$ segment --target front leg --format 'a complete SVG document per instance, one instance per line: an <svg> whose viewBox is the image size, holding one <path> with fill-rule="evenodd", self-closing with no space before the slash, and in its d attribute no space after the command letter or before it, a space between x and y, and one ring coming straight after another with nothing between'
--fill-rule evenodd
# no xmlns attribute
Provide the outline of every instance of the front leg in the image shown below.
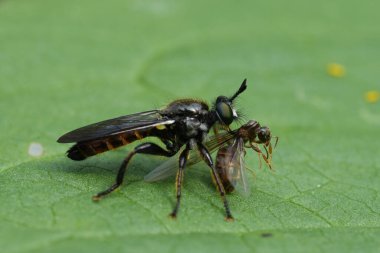
<svg viewBox="0 0 380 253"><path fill-rule="evenodd" d="M216 182L217 186L218 189L224 205L226 214L226 220L229 221L233 221L233 217L230 211L230 210L226 197L226 193L220 178L214 166L210 153L202 143L198 142L198 148L200 152L203 159L211 169Z"/></svg>
<svg viewBox="0 0 380 253"><path fill-rule="evenodd" d="M176 180L176 197L177 199L176 204L171 214L169 215L173 218L176 218L178 210L179 210L180 203L181 197L181 190L183 179L184 174L184 170L191 148L190 141L186 146L186 147L182 152L180 155L179 160L179 169L177 173Z"/></svg>
<svg viewBox="0 0 380 253"><path fill-rule="evenodd" d="M135 148L124 160L120 167L114 184L107 189L93 196L92 200L96 201L100 200L103 197L109 194L119 187L122 184L127 167L130 161L134 155L139 153L142 154L146 154L162 156L170 157L174 155L176 153L175 149L168 151L162 148L156 144L147 142L149 143L144 143L137 146Z"/></svg>

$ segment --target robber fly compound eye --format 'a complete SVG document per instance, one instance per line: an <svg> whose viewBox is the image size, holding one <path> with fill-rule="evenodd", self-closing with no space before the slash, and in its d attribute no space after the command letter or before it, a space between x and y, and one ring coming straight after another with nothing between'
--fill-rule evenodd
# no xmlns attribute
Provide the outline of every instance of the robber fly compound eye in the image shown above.
<svg viewBox="0 0 380 253"><path fill-rule="evenodd" d="M233 101L242 93L247 89L247 79L244 79L240 87L236 93L235 91L235 94L229 98L224 96L219 96L216 101L215 106L215 111L218 119L222 124L226 125L230 125L233 121L234 120L238 118L238 115L236 111L233 107Z"/></svg>
<svg viewBox="0 0 380 253"><path fill-rule="evenodd" d="M231 104L227 98L222 96L221 96L219 97L218 97L216 102L215 109L217 115L219 119L222 123L226 125L230 125L236 117L236 111L234 114Z"/></svg>

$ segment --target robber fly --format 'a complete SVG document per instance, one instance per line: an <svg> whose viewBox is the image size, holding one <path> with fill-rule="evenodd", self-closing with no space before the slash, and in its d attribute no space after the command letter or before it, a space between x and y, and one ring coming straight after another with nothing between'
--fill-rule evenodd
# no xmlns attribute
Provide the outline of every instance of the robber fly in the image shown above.
<svg viewBox="0 0 380 253"><path fill-rule="evenodd" d="M211 136L205 145L211 153L218 150L216 157L215 169L218 176L212 175L214 183L218 184L219 178L226 193L230 193L236 189L245 195L249 195L249 188L245 172L245 168L244 157L246 153L246 148L252 148L259 156L259 160L263 158L266 164L272 169L271 161L273 148L271 143L272 137L275 141L274 147L277 145L278 137L273 137L269 128L265 126L261 126L256 120L251 120L236 130L221 133ZM148 182L153 182L162 180L174 174L178 167L174 159L169 159L143 178ZM197 163L202 159L200 155L194 151L192 151L189 158L188 165L192 165ZM263 153L258 144L262 144L267 154ZM233 219L231 214L227 219Z"/></svg>
<svg viewBox="0 0 380 253"><path fill-rule="evenodd" d="M176 204L170 216L175 218L179 209L181 196L181 188L183 177L183 172L186 165L190 150L196 147L202 155L203 159L211 169L213 174L216 179L219 191L225 206L227 218L231 216L227 202L225 198L225 192L220 179L214 167L213 161L209 152L203 144L210 129L218 125L223 128L227 128L238 116L233 104L234 101L247 87L245 79L236 93L232 97L219 96L211 109L205 102L200 100L190 99L175 100L163 109L143 112L119 117L86 126L72 131L62 136L58 140L59 143L70 143L74 142L77 143L67 151L67 156L73 160L79 161L106 151L114 149L128 144L134 141L149 137L156 137L163 142L167 149L165 149L156 144L149 142L142 143L134 148L123 161L120 167L114 184L105 190L93 196L93 200L96 201L112 192L121 185L129 162L135 154L146 154L171 157L180 151L182 146L184 148L180 153L178 158L179 164L176 181Z"/></svg>

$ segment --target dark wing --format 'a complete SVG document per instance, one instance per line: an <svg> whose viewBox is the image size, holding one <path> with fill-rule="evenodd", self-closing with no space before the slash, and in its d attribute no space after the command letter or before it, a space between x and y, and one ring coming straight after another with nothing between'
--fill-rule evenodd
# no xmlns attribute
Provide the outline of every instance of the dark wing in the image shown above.
<svg viewBox="0 0 380 253"><path fill-rule="evenodd" d="M178 169L180 151L174 156L170 158L161 164L145 176L144 179L147 182L154 182L158 181L163 180L171 176L175 175ZM219 134L211 136L205 144L209 152L212 153L216 151L220 146L235 138L236 130L235 131L219 133ZM198 151L199 150L191 150L189 156L186 167L188 167L197 163L201 161L202 159Z"/></svg>
<svg viewBox="0 0 380 253"><path fill-rule="evenodd" d="M145 129L161 125L166 125L173 124L175 121L166 117L161 115L159 110L151 110L153 111L148 111L119 117L107 120L89 125L72 131L60 137L57 141L60 143L66 143L87 141L101 138L125 132L129 131L133 131Z"/></svg>
<svg viewBox="0 0 380 253"><path fill-rule="evenodd" d="M249 186L245 171L245 163L244 159L245 153L244 140L241 138L236 138L233 143L227 146L227 153L232 154L231 156L222 157L229 160L223 162L223 165L227 167L224 169L227 178L236 191L240 193L245 196L249 196L250 192Z"/></svg>

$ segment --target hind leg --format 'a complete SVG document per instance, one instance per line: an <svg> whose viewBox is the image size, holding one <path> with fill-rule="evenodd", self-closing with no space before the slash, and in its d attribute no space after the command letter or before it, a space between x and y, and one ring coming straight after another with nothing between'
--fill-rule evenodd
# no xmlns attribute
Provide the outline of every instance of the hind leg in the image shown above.
<svg viewBox="0 0 380 253"><path fill-rule="evenodd" d="M174 155L176 152L175 150L171 151L168 151L153 143L144 143L139 145L130 153L128 155L123 161L123 162L120 167L116 178L116 182L110 187L107 189L93 196L92 200L96 201L100 200L103 197L109 194L119 187L122 184L127 167L128 164L134 155L139 153L142 154L146 154L162 156L170 157Z"/></svg>

